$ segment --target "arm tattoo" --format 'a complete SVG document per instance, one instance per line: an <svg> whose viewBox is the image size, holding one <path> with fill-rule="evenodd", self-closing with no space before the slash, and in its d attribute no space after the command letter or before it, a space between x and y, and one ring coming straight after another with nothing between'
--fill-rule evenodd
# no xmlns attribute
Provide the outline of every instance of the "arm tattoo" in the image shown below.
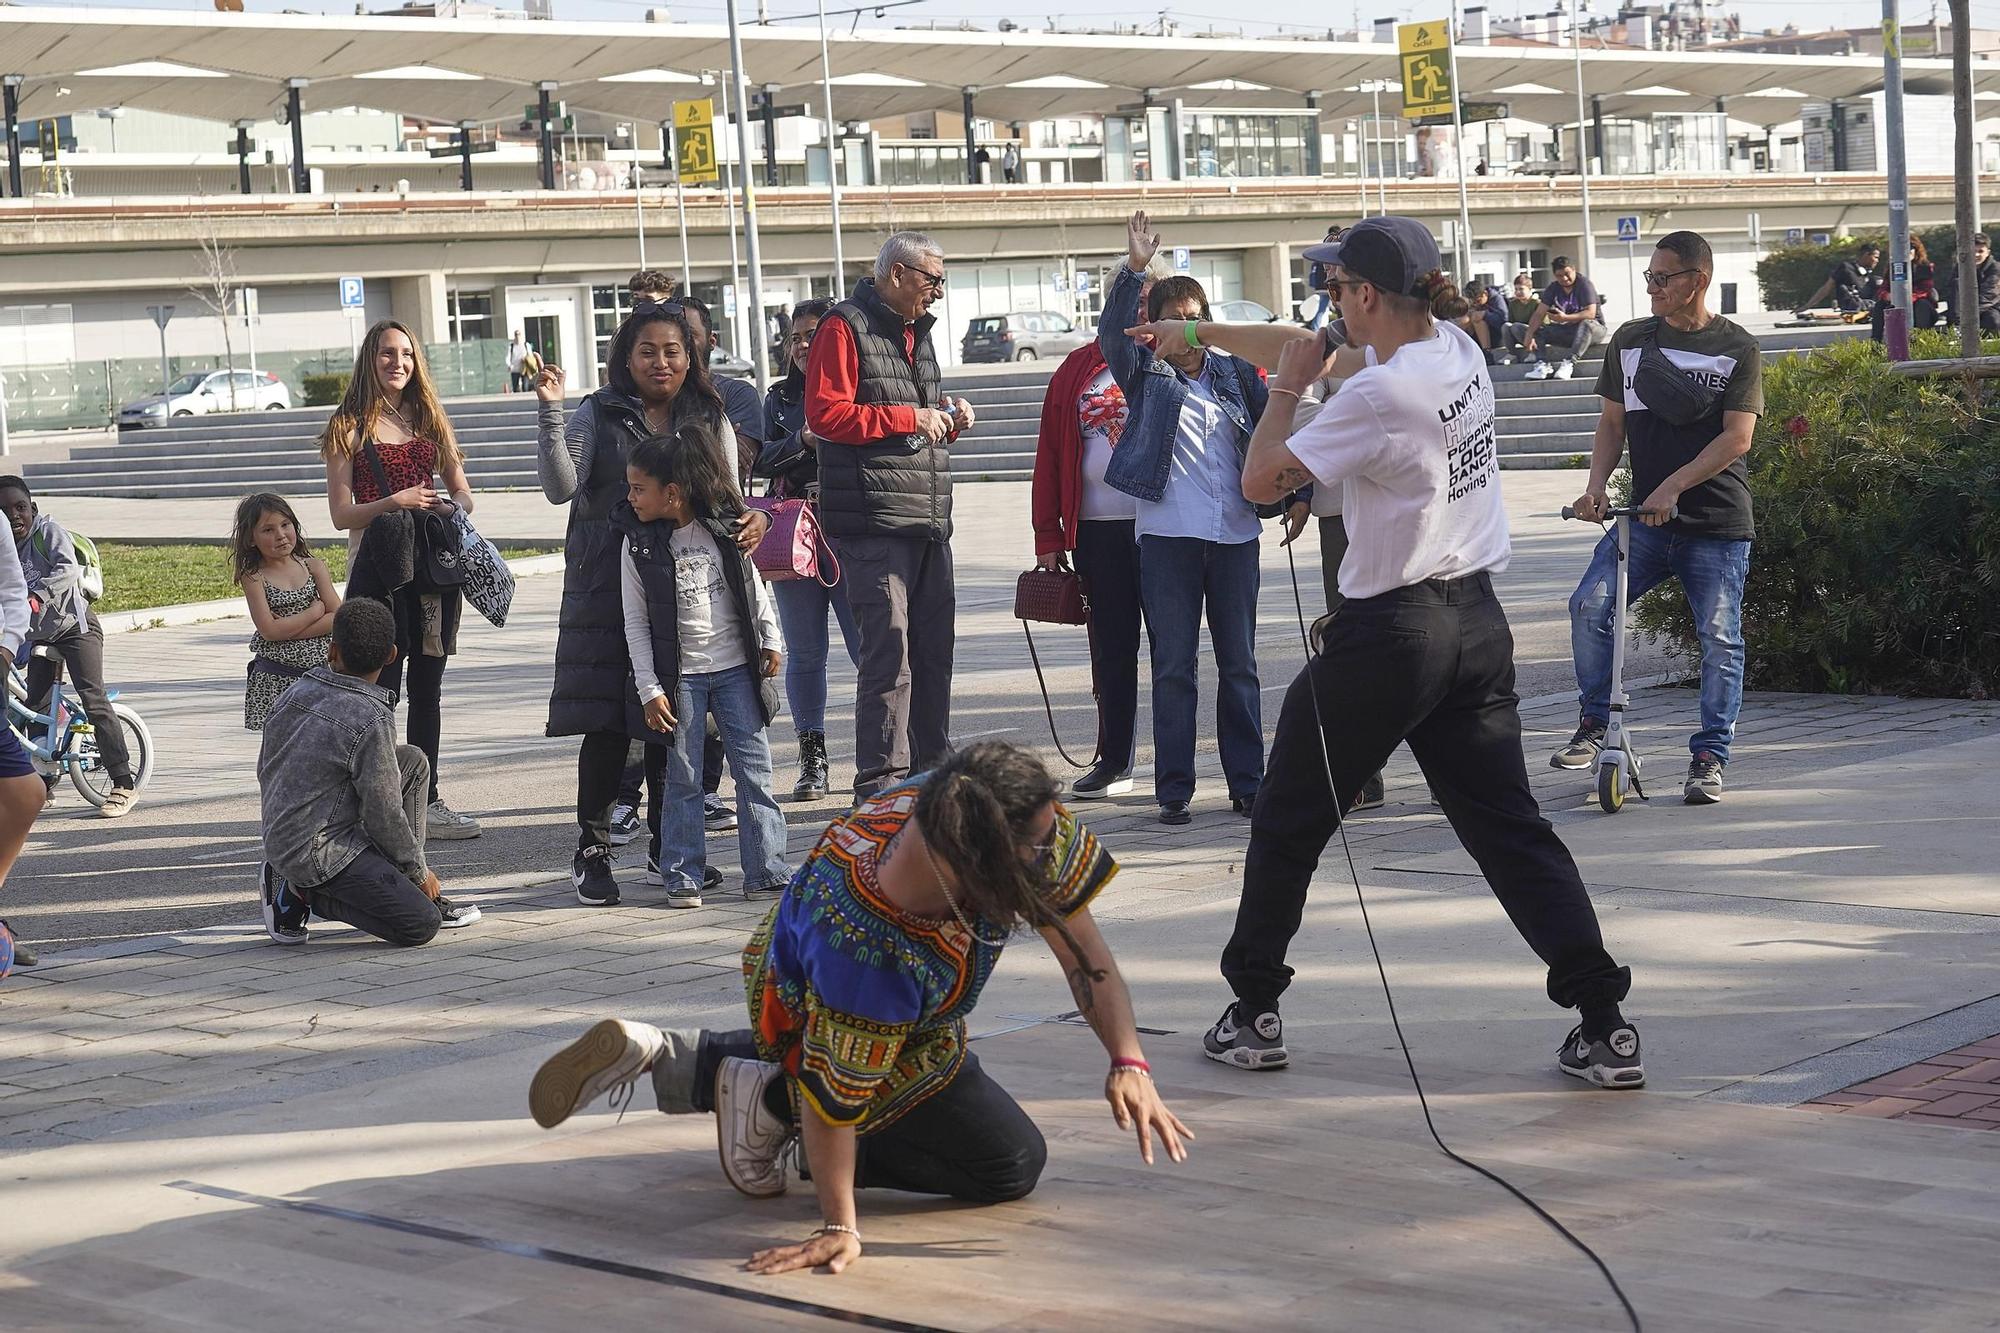
<svg viewBox="0 0 2000 1333"><path fill-rule="evenodd" d="M1289 492L1297 490L1313 480L1312 474L1305 468L1297 466L1280 470L1275 479L1275 484Z"/></svg>

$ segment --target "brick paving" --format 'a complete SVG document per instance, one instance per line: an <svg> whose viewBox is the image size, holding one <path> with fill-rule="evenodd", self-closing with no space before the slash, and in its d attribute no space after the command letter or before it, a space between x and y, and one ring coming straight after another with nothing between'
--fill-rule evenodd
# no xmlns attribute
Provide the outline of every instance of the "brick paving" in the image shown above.
<svg viewBox="0 0 2000 1333"><path fill-rule="evenodd" d="M2000 1129L2000 1033L1801 1104L1802 1109L1970 1129Z"/></svg>

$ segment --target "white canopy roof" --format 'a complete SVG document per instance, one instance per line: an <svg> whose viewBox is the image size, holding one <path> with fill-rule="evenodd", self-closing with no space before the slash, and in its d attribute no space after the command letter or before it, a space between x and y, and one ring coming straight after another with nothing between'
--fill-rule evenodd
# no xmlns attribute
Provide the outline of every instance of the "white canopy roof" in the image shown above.
<svg viewBox="0 0 2000 1333"><path fill-rule="evenodd" d="M728 64L727 30L722 26L0 7L0 74L22 74L22 115L30 119L124 105L224 120L268 117L284 100L287 79L305 78L301 104L308 110L361 105L443 121L517 118L541 79L555 81L568 105L643 122L666 120L671 101ZM864 29L830 37L836 114L846 121L959 106L961 88L976 87L976 115L1003 121L1109 111L1152 99L1213 106L1301 106L1316 90L1324 119L1344 119L1368 111L1367 81L1395 78L1397 57L1388 44L1268 39ZM1801 101L1853 97L1880 88L1882 67L1876 58L1585 49L1584 92L1606 97L1606 114L1708 109L1722 96L1736 119L1772 123L1795 118ZM1558 47L1460 46L1463 97L1514 102L1516 114L1539 120L1574 119L1573 53ZM811 24L744 28L746 75L752 85L774 87L779 101L819 105L819 34ZM1906 60L1906 87L1913 93L1948 91L1948 60ZM2000 93L2000 63L1979 60L1973 70L1977 90Z"/></svg>

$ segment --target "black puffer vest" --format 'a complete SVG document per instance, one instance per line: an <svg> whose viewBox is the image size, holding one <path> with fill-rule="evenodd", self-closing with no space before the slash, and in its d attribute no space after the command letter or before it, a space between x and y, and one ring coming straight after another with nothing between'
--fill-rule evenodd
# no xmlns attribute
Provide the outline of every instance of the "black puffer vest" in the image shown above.
<svg viewBox="0 0 2000 1333"><path fill-rule="evenodd" d="M650 435L639 403L607 386L592 393L577 410L595 414L595 447L589 474L580 478L566 529L564 582L559 617L555 672L546 735L554 736L623 731L644 740L645 728L631 726L637 701L628 684L632 673L624 639L618 553L620 538L611 525L611 513L626 497L626 461L635 445ZM676 429L692 420L702 420L721 430L721 417L713 405L688 393L675 399L671 425Z"/></svg>
<svg viewBox="0 0 2000 1333"><path fill-rule="evenodd" d="M893 536L948 540L952 533L950 452L946 444L931 445L921 434L909 434L857 446L828 443L819 448L820 512L823 529L829 536ZM853 296L831 312L851 328L860 359L856 403L936 408L942 375L930 336L935 319L928 314L915 321L915 363L904 354L905 321L882 301L871 278L857 283Z"/></svg>
<svg viewBox="0 0 2000 1333"><path fill-rule="evenodd" d="M671 704L678 698L680 663L676 569L670 542L675 527L664 521L641 521L623 499L614 508L609 522L619 541L628 544L644 590L656 675ZM761 711L766 727L778 713L779 698L775 679L762 676L762 650L783 650L783 643L766 643L760 637L752 584L756 576L750 558L737 549L727 521L697 520L713 537L723 557L720 563L743 636L748 666L759 685ZM675 737L646 728L628 653L624 694L629 732L651 743L672 745ZM614 571L618 568L620 552L613 548Z"/></svg>

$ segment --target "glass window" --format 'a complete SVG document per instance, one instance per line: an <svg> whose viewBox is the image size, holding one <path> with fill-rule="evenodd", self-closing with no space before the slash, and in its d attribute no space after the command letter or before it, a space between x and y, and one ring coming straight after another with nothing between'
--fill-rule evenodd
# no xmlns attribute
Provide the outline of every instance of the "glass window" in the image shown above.
<svg viewBox="0 0 2000 1333"><path fill-rule="evenodd" d="M1069 320L1058 314L1051 313L1045 316L1045 322L1047 331L1059 333L1069 333L1074 331L1074 327Z"/></svg>
<svg viewBox="0 0 2000 1333"><path fill-rule="evenodd" d="M449 310L451 340L457 342L477 341L496 337L492 324L492 295L490 291L455 290L450 293Z"/></svg>

